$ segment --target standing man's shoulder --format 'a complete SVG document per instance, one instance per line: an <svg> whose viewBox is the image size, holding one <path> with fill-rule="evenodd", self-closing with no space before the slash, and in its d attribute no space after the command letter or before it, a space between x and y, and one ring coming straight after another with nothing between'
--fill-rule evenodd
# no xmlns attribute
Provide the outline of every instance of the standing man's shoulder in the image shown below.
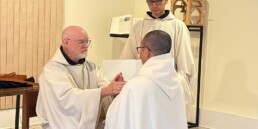
<svg viewBox="0 0 258 129"><path fill-rule="evenodd" d="M174 20L177 25L177 26L186 28L187 26L186 25L181 19L175 18Z"/></svg>
<svg viewBox="0 0 258 129"><path fill-rule="evenodd" d="M137 29L142 28L142 27L144 20L145 19L141 19L139 20L133 24L132 28L133 30Z"/></svg>
<svg viewBox="0 0 258 129"><path fill-rule="evenodd" d="M173 21L179 25L187 26L186 25L181 19L180 19L176 17L174 16L176 15L174 15L170 12L168 16L167 15L166 19L172 19L172 21Z"/></svg>

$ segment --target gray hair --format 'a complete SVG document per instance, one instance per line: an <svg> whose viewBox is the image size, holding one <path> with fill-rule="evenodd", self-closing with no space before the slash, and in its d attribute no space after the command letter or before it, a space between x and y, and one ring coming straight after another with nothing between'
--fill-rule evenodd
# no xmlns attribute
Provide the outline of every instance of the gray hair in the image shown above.
<svg viewBox="0 0 258 129"><path fill-rule="evenodd" d="M163 54L168 53L170 52L171 48L172 41L170 36L167 32L160 30L155 30L151 31L147 33L142 41L142 44L149 48L151 51L155 56Z"/></svg>

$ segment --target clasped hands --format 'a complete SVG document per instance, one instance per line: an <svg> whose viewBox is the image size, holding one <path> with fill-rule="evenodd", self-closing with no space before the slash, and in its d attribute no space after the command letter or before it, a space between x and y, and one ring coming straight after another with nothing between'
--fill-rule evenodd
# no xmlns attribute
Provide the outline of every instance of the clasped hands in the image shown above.
<svg viewBox="0 0 258 129"><path fill-rule="evenodd" d="M114 95L114 96L118 95L121 91L126 82L126 80L125 82L122 74L123 73L118 73L120 74L117 74L108 86L104 88L102 88L102 91L101 96L104 97L110 95Z"/></svg>

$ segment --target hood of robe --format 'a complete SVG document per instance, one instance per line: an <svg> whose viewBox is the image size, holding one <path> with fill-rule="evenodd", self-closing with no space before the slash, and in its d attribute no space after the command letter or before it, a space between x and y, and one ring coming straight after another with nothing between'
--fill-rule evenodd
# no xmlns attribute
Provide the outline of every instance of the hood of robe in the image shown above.
<svg viewBox="0 0 258 129"><path fill-rule="evenodd" d="M58 48L58 49L51 60L52 61L54 61L60 63L64 65L70 65L63 55L60 48Z"/></svg>
<svg viewBox="0 0 258 129"><path fill-rule="evenodd" d="M166 17L162 18L155 19L149 15L148 16L148 11L144 18L144 20L170 20L175 19L175 17L170 11L169 13ZM167 11L168 11L168 10L167 9Z"/></svg>
<svg viewBox="0 0 258 129"><path fill-rule="evenodd" d="M170 99L173 99L176 95L179 88L180 84L178 80L178 76L176 70L175 72L174 63L174 58L172 58L170 54L162 54L164 55L155 56L146 61L143 65L139 72L140 77L141 76L144 76L150 79L156 83L167 95Z"/></svg>

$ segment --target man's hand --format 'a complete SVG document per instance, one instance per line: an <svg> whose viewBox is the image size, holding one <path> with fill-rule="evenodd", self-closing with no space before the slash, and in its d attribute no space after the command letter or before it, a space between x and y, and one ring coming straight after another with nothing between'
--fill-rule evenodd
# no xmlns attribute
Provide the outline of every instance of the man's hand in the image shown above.
<svg viewBox="0 0 258 129"><path fill-rule="evenodd" d="M124 79L122 73L121 72L115 76L113 80L118 81L124 81Z"/></svg>
<svg viewBox="0 0 258 129"><path fill-rule="evenodd" d="M125 80L124 82L124 79L122 75L122 73L118 73L120 74L117 74L111 82L108 87L102 88L101 93L101 97L104 97L110 95L118 95L121 91L126 82Z"/></svg>

